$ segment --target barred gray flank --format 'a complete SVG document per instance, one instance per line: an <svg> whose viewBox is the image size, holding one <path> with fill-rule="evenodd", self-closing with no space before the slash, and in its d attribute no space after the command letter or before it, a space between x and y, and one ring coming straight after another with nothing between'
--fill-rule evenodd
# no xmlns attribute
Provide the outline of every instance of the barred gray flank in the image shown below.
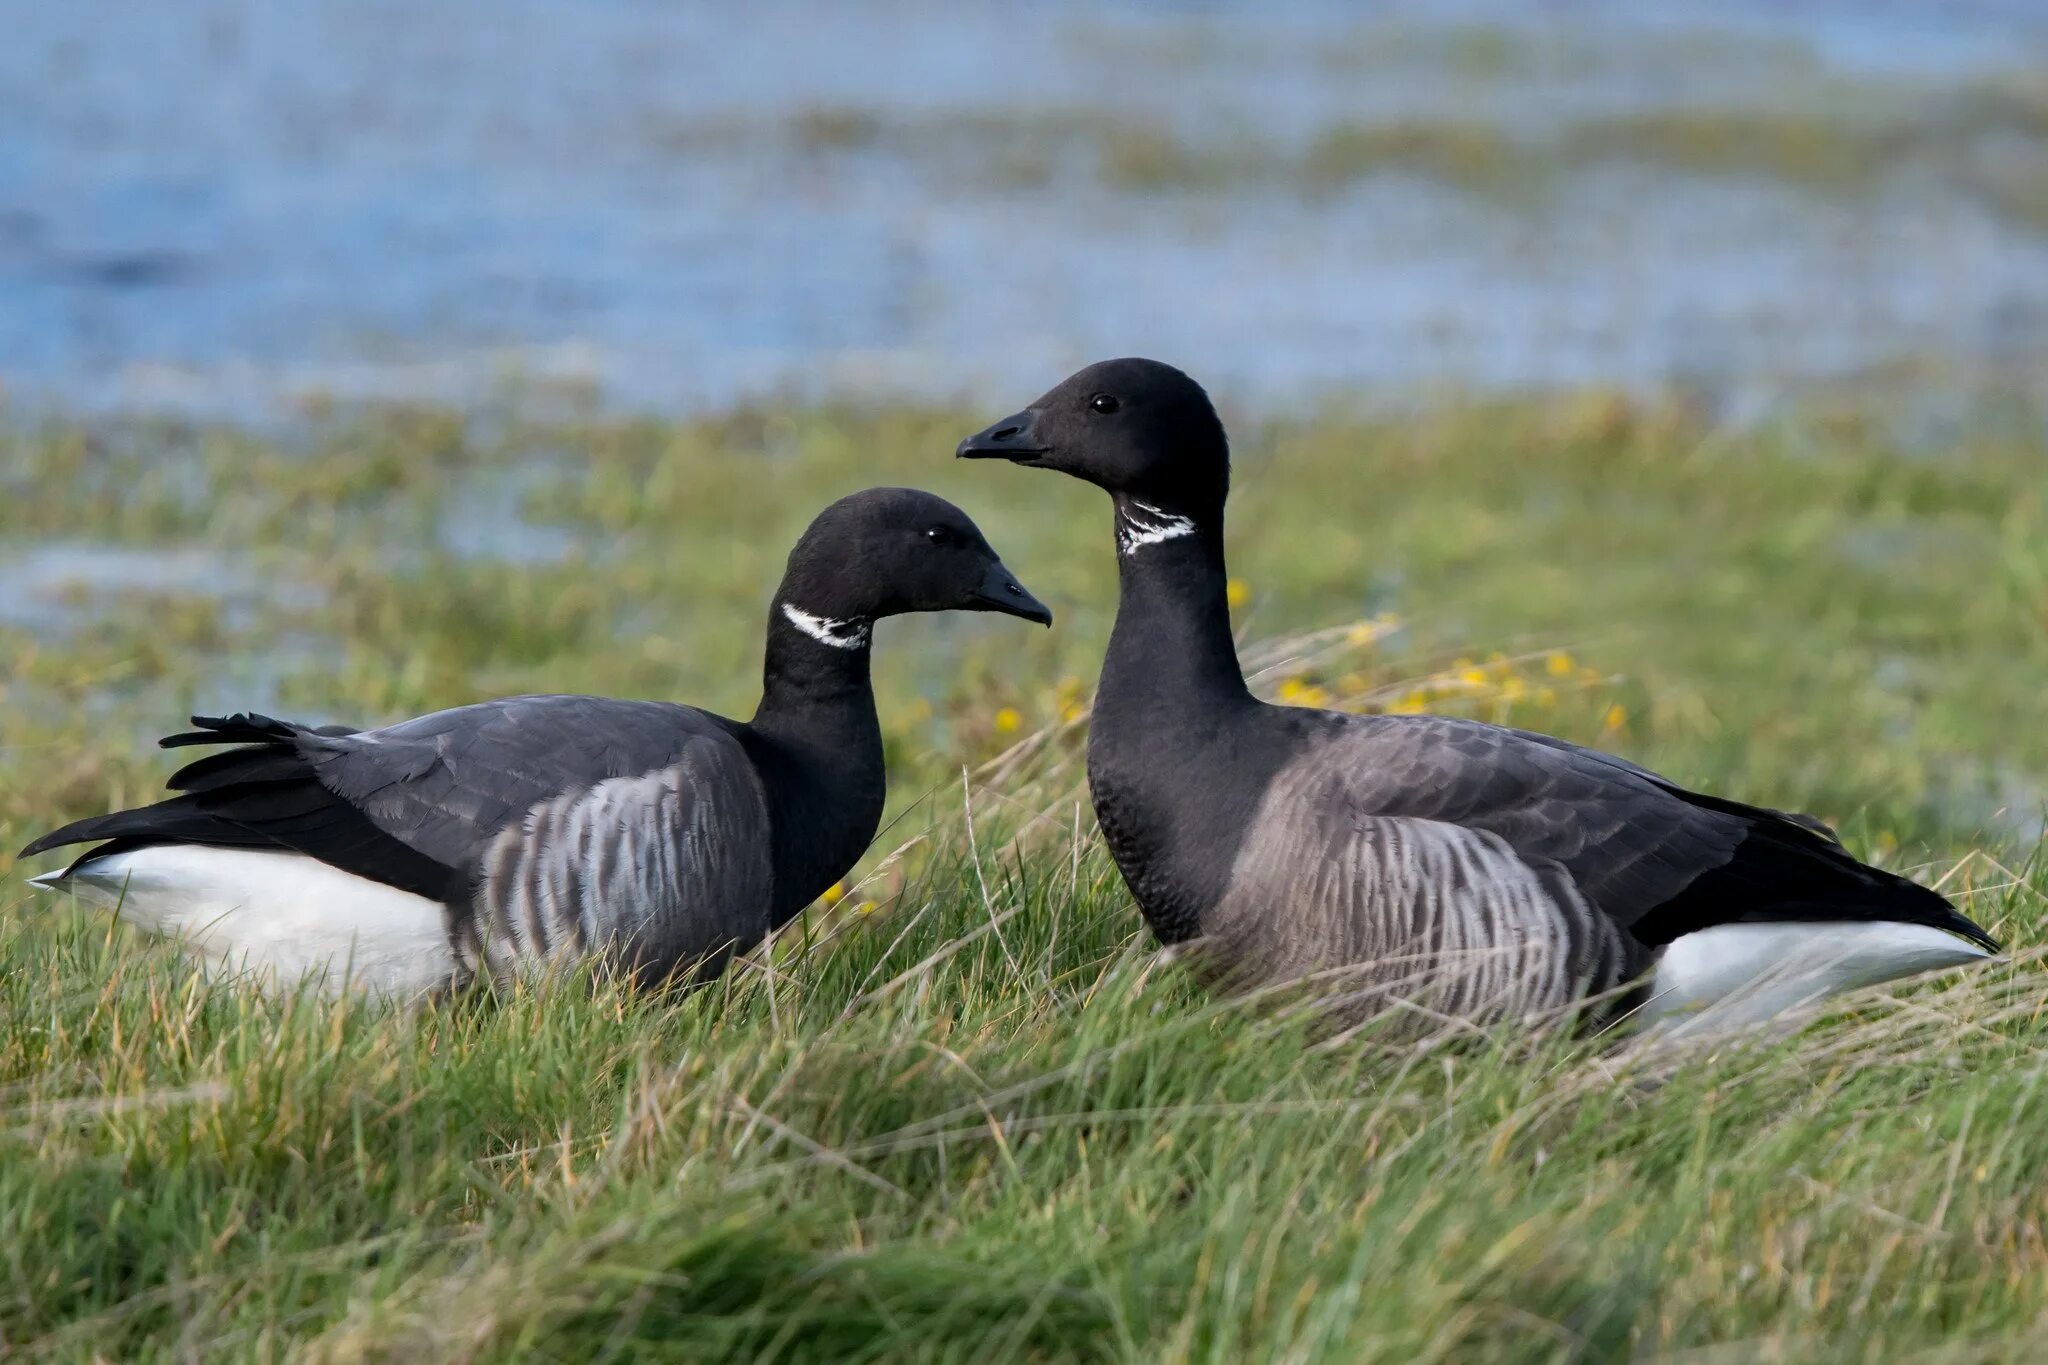
<svg viewBox="0 0 2048 1365"><path fill-rule="evenodd" d="M747 947L767 934L771 877L765 809L753 772L731 742L693 738L677 763L652 772L614 778L540 802L493 838L483 854L467 914L456 915L452 936L459 963L469 973L486 970L499 981L596 952L615 953L645 979L663 977L680 966L720 967L736 947Z"/></svg>
<svg viewBox="0 0 2048 1365"><path fill-rule="evenodd" d="M1645 952L1614 919L1590 903L1564 865L1518 849L1498 832L1427 816L1389 811L1381 787L1409 756L1380 748L1354 732L1281 770L1268 790L1232 869L1228 894L1205 918L1203 939L1213 961L1232 964L1233 985L1250 985L1324 974L1367 1014L1400 998L1463 1019L1489 1023L1549 1013L1620 985L1644 967ZM1509 806L1540 797L1508 771L1491 774ZM1451 795L1447 781L1427 789L1440 799Z"/></svg>

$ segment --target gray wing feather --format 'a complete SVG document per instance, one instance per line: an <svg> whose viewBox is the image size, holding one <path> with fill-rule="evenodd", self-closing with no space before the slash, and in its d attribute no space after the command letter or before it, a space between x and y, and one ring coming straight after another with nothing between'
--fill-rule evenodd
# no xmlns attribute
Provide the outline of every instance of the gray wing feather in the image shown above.
<svg viewBox="0 0 2048 1365"><path fill-rule="evenodd" d="M1581 747L1549 735L1508 727L1489 727L1520 740L1565 753L1575 761L1609 768L1683 799L1689 796L1678 785L1657 773L1614 755ZM1797 825L1840 848L1840 840L1835 830L1813 815L1787 811L1771 811L1767 813Z"/></svg>
<svg viewBox="0 0 2048 1365"><path fill-rule="evenodd" d="M381 831L451 868L469 867L496 833L543 802L611 779L649 773L674 762L691 737L728 734L717 719L687 706L577 696L529 696L454 708L372 731L343 735L299 734L297 748L324 786L362 811Z"/></svg>
<svg viewBox="0 0 2048 1365"><path fill-rule="evenodd" d="M1446 718L1361 717L1333 732L1309 761L1338 766L1349 775L1347 798L1362 813L1439 821L1496 835L1525 862L1554 864L1565 872L1580 898L1626 929L1648 912L1677 895L1704 872L1727 863L1748 833L1750 822L1741 815L1693 803L1652 773L1606 755L1514 730Z"/></svg>
<svg viewBox="0 0 2048 1365"><path fill-rule="evenodd" d="M735 949L757 942L768 933L771 877L767 815L759 781L736 741L723 734L690 737L673 763L652 772L613 778L539 802L524 817L505 826L485 848L467 915L458 914L452 937L463 967L505 980L523 971L599 952L615 954L643 980L650 982L692 965L704 979L717 973Z"/></svg>

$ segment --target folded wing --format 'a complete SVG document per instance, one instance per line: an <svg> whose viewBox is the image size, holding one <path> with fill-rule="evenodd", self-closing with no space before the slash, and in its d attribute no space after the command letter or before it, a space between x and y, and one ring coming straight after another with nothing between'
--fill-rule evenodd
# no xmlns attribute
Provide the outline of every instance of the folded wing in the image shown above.
<svg viewBox="0 0 2048 1365"><path fill-rule="evenodd" d="M1660 947L1685 934L1725 923L1880 921L1926 925L1997 951L1997 943L1932 890L1857 861L1817 821L1688 791L1622 760L1524 732L1445 717L1350 717L1317 752L1318 761L1343 767L1352 808L1372 814L1436 820L1497 835L1525 861L1560 865L1584 900L1648 948Z"/></svg>
<svg viewBox="0 0 2048 1365"><path fill-rule="evenodd" d="M167 783L178 795L153 805L78 821L32 842L21 856L100 839L118 844L90 851L81 862L130 847L171 842L230 848L291 849L352 873L434 899L447 897L498 831L542 802L615 778L649 773L674 762L692 736L729 736L723 721L687 706L572 696L532 696L454 708L376 730L305 726L257 715L193 719L197 730L164 738L162 746L233 745L188 764Z"/></svg>

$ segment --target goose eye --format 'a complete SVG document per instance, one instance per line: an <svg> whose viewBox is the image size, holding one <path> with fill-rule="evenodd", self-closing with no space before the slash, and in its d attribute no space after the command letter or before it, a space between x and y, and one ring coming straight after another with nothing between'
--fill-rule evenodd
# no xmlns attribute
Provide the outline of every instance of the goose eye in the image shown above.
<svg viewBox="0 0 2048 1365"><path fill-rule="evenodd" d="M940 546L949 546L957 543L958 538L950 529L940 526L936 526L929 529L926 533L928 539L934 544Z"/></svg>
<svg viewBox="0 0 2048 1365"><path fill-rule="evenodd" d="M1116 412L1120 406L1119 400L1113 395L1105 393L1094 395L1089 401L1089 407L1096 413L1106 415Z"/></svg>

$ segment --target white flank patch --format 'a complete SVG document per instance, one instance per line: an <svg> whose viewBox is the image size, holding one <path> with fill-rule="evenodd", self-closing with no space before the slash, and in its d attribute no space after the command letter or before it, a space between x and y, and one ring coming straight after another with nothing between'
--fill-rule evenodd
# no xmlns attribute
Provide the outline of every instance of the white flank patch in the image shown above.
<svg viewBox="0 0 2048 1365"><path fill-rule="evenodd" d="M868 645L872 625L865 620L824 618L803 611L786 602L781 608L785 617L803 633L823 644L839 649L857 649Z"/></svg>
<svg viewBox="0 0 2048 1365"><path fill-rule="evenodd" d="M1669 945L1655 969L1652 998L1643 1011L1646 1023L1692 1017L1713 1027L1744 1027L1844 990L1983 959L1991 955L1980 946L1930 926L1890 921L1727 923L1679 937Z"/></svg>
<svg viewBox="0 0 2048 1365"><path fill-rule="evenodd" d="M1118 530L1119 547L1122 553L1130 554L1143 547L1192 534L1196 528L1192 519L1134 499L1121 509Z"/></svg>
<svg viewBox="0 0 2048 1365"><path fill-rule="evenodd" d="M253 974L265 988L292 989L310 974L332 995L354 987L395 996L415 996L448 981L455 967L441 903L357 876L298 853L169 844L147 847L97 860L70 877L48 873L34 883L119 911L120 917L154 933L176 937L203 956L210 971L220 975Z"/></svg>

